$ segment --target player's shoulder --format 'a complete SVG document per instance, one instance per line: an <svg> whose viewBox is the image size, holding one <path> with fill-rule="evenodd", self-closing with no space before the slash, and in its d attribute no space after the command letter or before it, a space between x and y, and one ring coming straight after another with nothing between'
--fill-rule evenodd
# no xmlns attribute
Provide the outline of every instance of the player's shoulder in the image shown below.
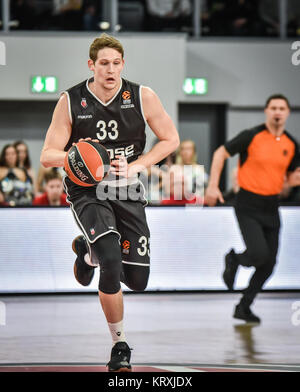
<svg viewBox="0 0 300 392"><path fill-rule="evenodd" d="M135 88L140 88L141 86L142 85L136 82L134 82L125 78L122 78L123 89L124 87L125 89L127 85L128 85Z"/></svg>
<svg viewBox="0 0 300 392"><path fill-rule="evenodd" d="M152 102L156 99L158 98L158 97L154 90L151 88L147 86L142 85L141 88L141 94L143 101L143 102L147 102L151 103Z"/></svg>
<svg viewBox="0 0 300 392"><path fill-rule="evenodd" d="M85 81L80 81L82 82L75 84L77 85L72 86L64 91L64 92L68 92L68 93L80 90L84 87L86 87L86 86L88 79L83 80Z"/></svg>

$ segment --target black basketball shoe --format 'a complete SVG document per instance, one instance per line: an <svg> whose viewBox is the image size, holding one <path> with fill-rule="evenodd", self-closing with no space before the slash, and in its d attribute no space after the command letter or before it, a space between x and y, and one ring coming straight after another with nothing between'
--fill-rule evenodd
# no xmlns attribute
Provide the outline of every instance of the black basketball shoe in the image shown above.
<svg viewBox="0 0 300 392"><path fill-rule="evenodd" d="M223 279L225 284L229 290L233 290L236 273L238 268L238 264L236 260L235 253L233 249L231 249L231 250L225 257L225 269L223 273Z"/></svg>
<svg viewBox="0 0 300 392"><path fill-rule="evenodd" d="M94 275L94 271L96 267L89 266L84 259L85 253L89 253L87 243L86 245L86 240L83 235L79 235L73 240L72 244L72 248L77 257L74 264L74 274L76 279L80 284L84 286L88 286L91 282Z"/></svg>
<svg viewBox="0 0 300 392"><path fill-rule="evenodd" d="M254 314L253 313L250 308L251 307L247 307L240 304L238 304L235 308L235 310L233 316L234 318L243 320L247 322L248 323L252 323L259 324L261 321L259 317Z"/></svg>
<svg viewBox="0 0 300 392"><path fill-rule="evenodd" d="M113 347L111 352L111 356L110 360L106 366L108 366L108 371L111 372L131 372L132 370L131 363L130 365L131 350L126 342L117 342Z"/></svg>

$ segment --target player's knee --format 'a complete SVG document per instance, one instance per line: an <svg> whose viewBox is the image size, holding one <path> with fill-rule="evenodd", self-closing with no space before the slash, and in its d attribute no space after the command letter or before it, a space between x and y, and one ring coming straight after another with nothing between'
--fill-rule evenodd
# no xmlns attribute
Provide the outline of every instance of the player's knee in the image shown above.
<svg viewBox="0 0 300 392"><path fill-rule="evenodd" d="M132 282L128 282L128 286L131 290L136 291L144 291L146 289L148 282L148 278L146 279L142 279L136 280Z"/></svg>
<svg viewBox="0 0 300 392"><path fill-rule="evenodd" d="M98 240L93 245L93 251L96 253L99 260L100 272L99 284L98 286L99 290L107 294L113 294L117 293L120 289L121 258L120 245L119 247L118 237L115 235L108 235Z"/></svg>
<svg viewBox="0 0 300 392"><path fill-rule="evenodd" d="M108 258L102 259L100 265L100 273L99 284L98 286L99 290L107 294L114 294L118 292L121 288L120 283L121 261L117 259L112 259Z"/></svg>
<svg viewBox="0 0 300 392"><path fill-rule="evenodd" d="M124 282L127 286L129 288L134 291L143 291L146 289L148 282L149 278L150 270L149 266L139 266L123 264L123 266L125 277L125 282Z"/></svg>

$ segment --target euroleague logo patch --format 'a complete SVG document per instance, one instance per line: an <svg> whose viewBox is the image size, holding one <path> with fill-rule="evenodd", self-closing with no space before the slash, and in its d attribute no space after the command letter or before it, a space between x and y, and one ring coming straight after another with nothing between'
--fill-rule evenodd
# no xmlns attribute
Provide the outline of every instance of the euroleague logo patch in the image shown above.
<svg viewBox="0 0 300 392"><path fill-rule="evenodd" d="M123 92L122 95L123 100L130 100L131 96L131 93L130 92L126 90L126 91Z"/></svg>
<svg viewBox="0 0 300 392"><path fill-rule="evenodd" d="M122 248L123 248L122 252L125 254L129 254L130 246L130 241L126 240L124 240L122 244Z"/></svg>
<svg viewBox="0 0 300 392"><path fill-rule="evenodd" d="M121 109L126 109L134 107L131 100L131 92L127 90L126 90L122 92L123 105L121 105Z"/></svg>

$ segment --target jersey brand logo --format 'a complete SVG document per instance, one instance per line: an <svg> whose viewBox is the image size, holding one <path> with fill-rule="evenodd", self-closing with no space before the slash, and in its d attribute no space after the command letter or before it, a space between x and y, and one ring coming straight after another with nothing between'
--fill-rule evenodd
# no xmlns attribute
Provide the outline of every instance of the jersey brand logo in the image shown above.
<svg viewBox="0 0 300 392"><path fill-rule="evenodd" d="M77 118L80 119L89 119L93 117L92 114L88 114L90 115L78 115Z"/></svg>
<svg viewBox="0 0 300 392"><path fill-rule="evenodd" d="M86 98L82 98L81 102L81 106L85 109L88 105L86 101Z"/></svg>

